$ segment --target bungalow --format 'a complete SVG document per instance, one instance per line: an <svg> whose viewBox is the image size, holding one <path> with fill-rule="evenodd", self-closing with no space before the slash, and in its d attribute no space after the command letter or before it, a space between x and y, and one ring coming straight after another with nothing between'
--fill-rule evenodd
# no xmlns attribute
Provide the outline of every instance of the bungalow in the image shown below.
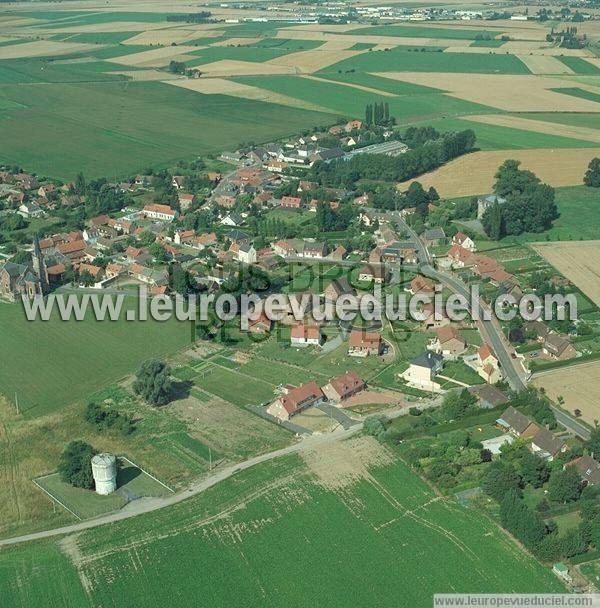
<svg viewBox="0 0 600 608"><path fill-rule="evenodd" d="M585 455L571 461L567 466L574 466L583 481L587 485L600 485L600 463L590 456Z"/></svg>
<svg viewBox="0 0 600 608"><path fill-rule="evenodd" d="M458 232L452 239L452 244L457 245L471 252L476 252L476 247L474 241L468 236L462 232Z"/></svg>
<svg viewBox="0 0 600 608"><path fill-rule="evenodd" d="M335 303L339 297L345 294L349 294L356 295L356 290L351 286L346 277L342 277L334 280L325 288L324 293L325 301Z"/></svg>
<svg viewBox="0 0 600 608"><path fill-rule="evenodd" d="M322 343L322 337L319 325L300 323L291 327L290 342L291 346L299 347L312 346L320 346Z"/></svg>
<svg viewBox="0 0 600 608"><path fill-rule="evenodd" d="M366 383L356 372L352 371L331 379L329 383L322 388L323 392L330 401L338 402L346 399L360 392L366 388Z"/></svg>
<svg viewBox="0 0 600 608"><path fill-rule="evenodd" d="M158 220L171 222L175 219L176 215L176 211L167 205L157 204L151 204L145 206L142 211L145 217Z"/></svg>
<svg viewBox="0 0 600 608"><path fill-rule="evenodd" d="M557 437L546 428L539 428L538 432L532 437L531 444L531 448L532 452L537 454L546 460L551 461L559 454L567 451L568 447L559 437Z"/></svg>
<svg viewBox="0 0 600 608"><path fill-rule="evenodd" d="M383 265L373 265L375 264L362 267L359 273L359 280L362 281L373 282L377 284L381 284L385 282L387 277L387 268Z"/></svg>
<svg viewBox="0 0 600 608"><path fill-rule="evenodd" d="M495 386L487 384L470 386L467 391L476 398L480 407L484 409L490 409L507 403L509 399L507 395Z"/></svg>
<svg viewBox="0 0 600 608"><path fill-rule="evenodd" d="M509 406L496 421L496 423L502 430L507 431L518 437L531 438L539 431L539 427L528 417L512 406Z"/></svg>
<svg viewBox="0 0 600 608"><path fill-rule="evenodd" d="M455 359L466 350L467 345L465 340L454 326L447 325L437 329L435 338L430 342L428 348L448 359Z"/></svg>
<svg viewBox="0 0 600 608"><path fill-rule="evenodd" d="M402 378L411 385L423 390L434 391L439 391L441 387L435 380L436 374L443 369L443 358L440 354L427 350L411 361L408 369L402 374Z"/></svg>
<svg viewBox="0 0 600 608"><path fill-rule="evenodd" d="M299 413L305 409L321 402L324 398L324 394L315 381L311 381L299 387L293 388L272 402L267 409L267 413L277 418L282 421L289 421L291 417Z"/></svg>
<svg viewBox="0 0 600 608"><path fill-rule="evenodd" d="M351 356L362 357L366 357L370 355L379 355L381 351L381 336L379 333L370 331L354 329L350 332L348 354Z"/></svg>

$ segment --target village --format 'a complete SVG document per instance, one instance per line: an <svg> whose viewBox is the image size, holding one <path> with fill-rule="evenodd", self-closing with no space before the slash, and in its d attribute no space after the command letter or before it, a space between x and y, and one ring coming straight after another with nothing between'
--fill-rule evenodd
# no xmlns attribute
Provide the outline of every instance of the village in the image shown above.
<svg viewBox="0 0 600 608"><path fill-rule="evenodd" d="M288 313L276 324L263 314L246 319L246 330L238 323L213 320L195 327L196 343L173 363L173 377L190 383L192 394L226 401L300 437L327 435L378 419L381 430L401 443L428 425L443 425L463 416L483 415L481 452L498 461L519 444L544 461L576 470L583 485L592 486L600 482L600 463L582 450L590 431L570 418L529 418L530 402L518 409L512 404L537 368L568 363L587 355L585 324L533 321L485 324L474 320L454 321L427 303L420 305L420 319L370 321L317 321L312 296L321 304L335 304L342 296L369 293L376 287L386 296L450 296L454 280L464 287L479 285L484 306L509 295L515 302L525 293L570 292L570 282L541 261L525 268L506 254L509 249L491 247L480 226L487 210L506 201L491 193L463 203L468 213L457 213L459 206L415 185L407 190L329 186L318 169L337 159L350 159L365 152L391 158L411 150L395 130L373 128L358 119L288 140L221 153L218 158L182 164L170 171L148 172L115 184L102 179L87 183L82 174L74 182L62 183L7 167L0 170L0 224L4 234L0 249L0 301L17 302L20 298L53 293L127 294L135 297L139 286L145 286L152 296L168 297L196 293L244 293L259 281L261 298L280 290L289 297ZM468 466L458 471L454 483L436 477L435 484L461 489L461 476L474 475ZM556 575L574 585L571 574L557 565ZM461 413L447 413L453 400L461 404ZM235 388L241 379L248 385L243 394Z"/></svg>

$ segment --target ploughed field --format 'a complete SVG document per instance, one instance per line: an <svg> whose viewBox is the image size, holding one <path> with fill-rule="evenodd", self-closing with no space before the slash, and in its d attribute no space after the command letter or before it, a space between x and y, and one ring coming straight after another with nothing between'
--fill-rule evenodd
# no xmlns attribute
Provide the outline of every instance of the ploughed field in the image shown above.
<svg viewBox="0 0 600 608"><path fill-rule="evenodd" d="M352 605L431 607L433 592L561 592L563 586L549 570L524 553L506 534L479 513L437 495L392 454L371 438L358 438L258 465L177 506L64 538L0 550L0 580L8 606L41 601L47 606L124 608L136 603L181 607L200 604L213 606Z"/></svg>

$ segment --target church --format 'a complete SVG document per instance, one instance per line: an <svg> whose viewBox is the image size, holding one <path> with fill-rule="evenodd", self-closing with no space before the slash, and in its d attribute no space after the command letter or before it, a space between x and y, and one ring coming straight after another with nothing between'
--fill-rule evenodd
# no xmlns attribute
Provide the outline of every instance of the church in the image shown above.
<svg viewBox="0 0 600 608"><path fill-rule="evenodd" d="M38 236L34 237L31 265L19 264L8 261L0 266L0 297L12 301L14 301L24 295L30 298L40 295L44 295L48 293L49 289L48 277L46 265L40 248Z"/></svg>

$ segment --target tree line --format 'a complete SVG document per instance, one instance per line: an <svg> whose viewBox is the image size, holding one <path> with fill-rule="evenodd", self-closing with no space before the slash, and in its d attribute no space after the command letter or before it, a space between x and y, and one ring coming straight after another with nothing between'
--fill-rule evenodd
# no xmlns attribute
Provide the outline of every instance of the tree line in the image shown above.
<svg viewBox="0 0 600 608"><path fill-rule="evenodd" d="M364 179L382 181L402 181L407 180L434 169L452 159L472 151L477 137L472 129L462 131L446 133L434 141L428 141L422 145L403 154L394 157L382 155L362 154L355 156L349 160L340 159L329 163L321 162L315 163L312 169L312 179L326 186L352 188L357 181Z"/></svg>

